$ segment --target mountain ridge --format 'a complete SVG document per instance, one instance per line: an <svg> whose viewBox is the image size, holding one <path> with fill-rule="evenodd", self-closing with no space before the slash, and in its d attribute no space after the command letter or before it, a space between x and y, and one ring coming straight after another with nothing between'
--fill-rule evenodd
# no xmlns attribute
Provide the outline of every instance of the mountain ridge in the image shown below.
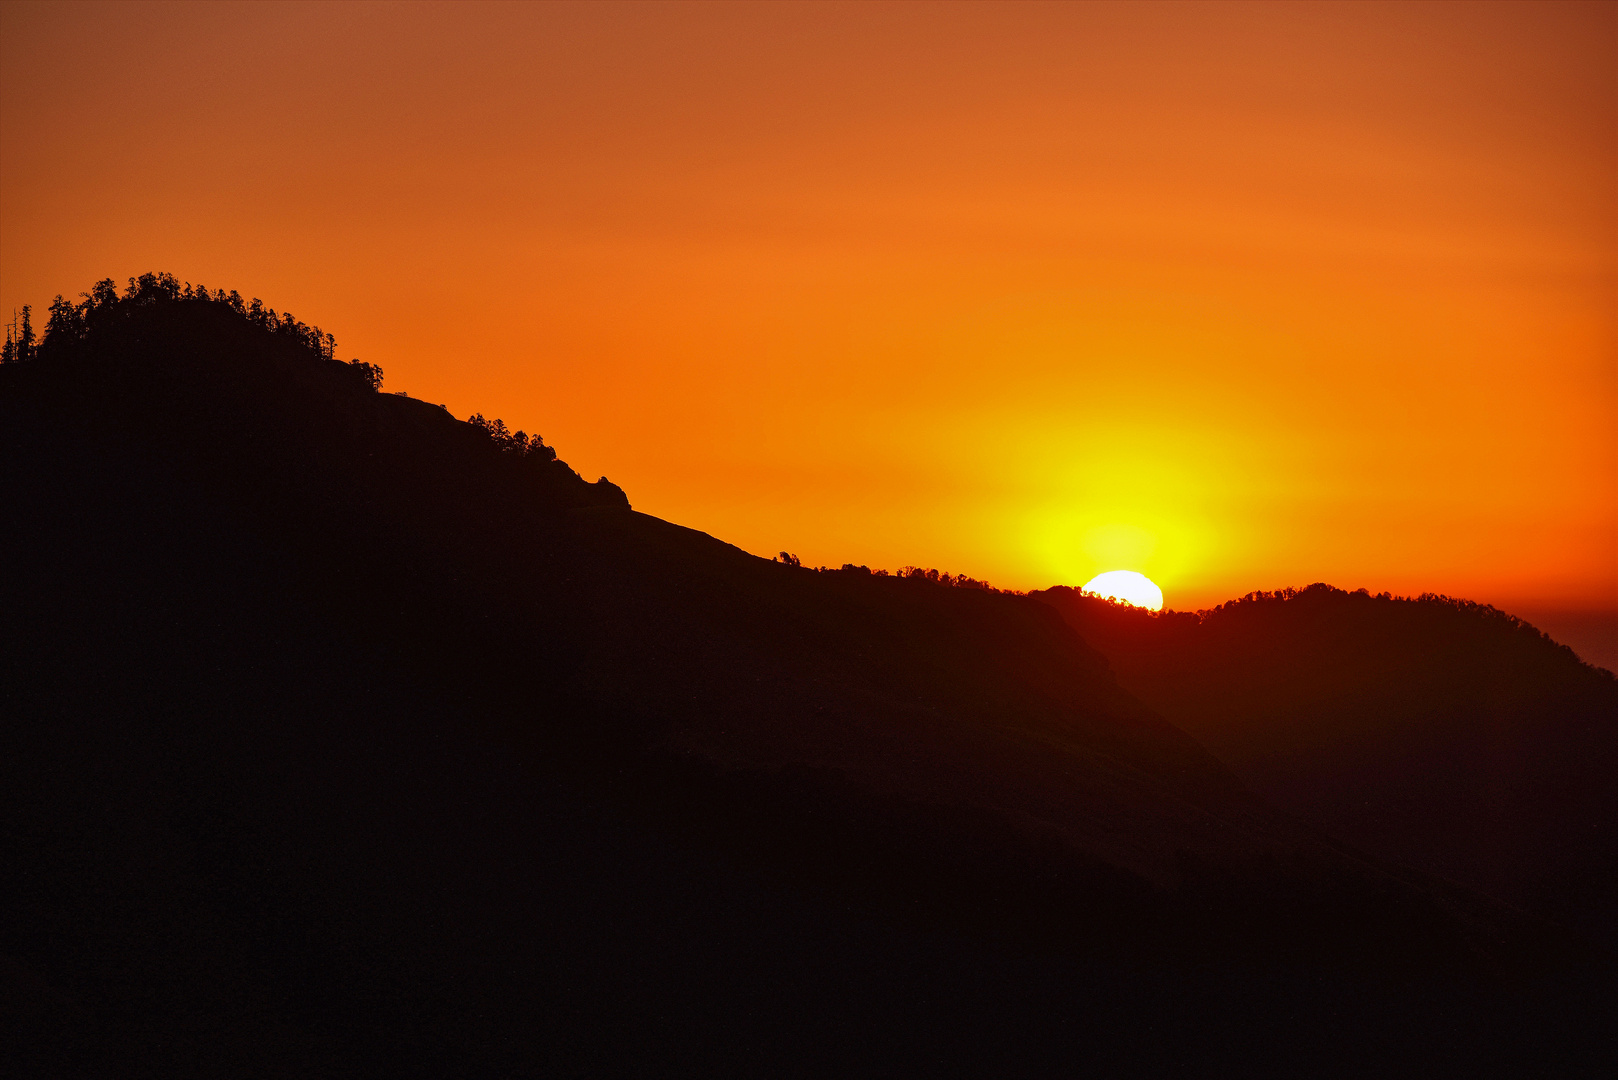
<svg viewBox="0 0 1618 1080"><path fill-rule="evenodd" d="M1427 1056L1599 1050L1577 1019L1604 1000L1605 971L1574 936L1503 904L1348 847L1254 795L1214 755L1119 684L1107 660L1042 599L850 569L823 572L757 558L704 534L634 512L616 486L586 483L531 440L378 390L379 370L340 363L307 332L153 275L84 315L84 335L0 368L0 485L23 514L4 536L4 626L7 921L0 952L71 1019L55 1044L91 1073L129 1053L177 1076L185 1062L272 1060L313 1073L568 1070L742 1060L747 1067L917 1063L922 1044L984 1062L1022 1054L1030 1070L1102 1045L1153 1058L1194 1046L1239 1061L1247 1043L1217 1031L1267 1017L1269 1054L1307 1061L1320 1044L1368 1061L1406 1045L1393 1018L1410 978L1435 996ZM1491 1017L1493 1035L1478 1043L1455 1018ZM1344 1009L1379 1034L1333 1029ZM1539 989L1553 973L1585 996ZM1184 1025L1165 1043L1150 1017Z"/></svg>
<svg viewBox="0 0 1618 1080"><path fill-rule="evenodd" d="M1611 672L1587 663L1528 623L1488 606L1431 595L1401 598L1316 586L1254 594L1204 612L1147 614L1058 587L1039 594L1106 655L1123 684L1207 745L1256 792L1357 846L1438 874L1600 936L1611 949L1618 879L1611 840L1618 832L1618 806L1607 780L1618 767L1618 683Z"/></svg>

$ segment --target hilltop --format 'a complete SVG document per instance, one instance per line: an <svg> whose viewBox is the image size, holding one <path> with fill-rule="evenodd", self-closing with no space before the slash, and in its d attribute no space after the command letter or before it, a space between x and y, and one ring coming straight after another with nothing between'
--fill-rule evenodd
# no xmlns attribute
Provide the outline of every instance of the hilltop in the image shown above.
<svg viewBox="0 0 1618 1080"><path fill-rule="evenodd" d="M1491 607L1440 596L1402 598L1319 585L1250 595L1206 611L1150 613L1059 587L1038 594L1107 657L1121 684L1208 748L1255 792L1365 850L1459 881L1618 945L1618 787L1618 682L1525 622Z"/></svg>
<svg viewBox="0 0 1618 1080"><path fill-rule="evenodd" d="M1188 1059L1301 1069L1319 1061L1492 1061L1593 1054L1608 973L1576 937L1461 886L1346 845L1256 795L1229 767L1115 676L1109 660L1043 599L852 568L827 572L752 556L705 534L634 512L618 487L582 480L541 439L382 390L380 368L337 360L332 338L254 304L152 275L56 308L45 338L0 367L0 493L16 512L1 538L4 702L1 964L10 990L54 1071L313 1075L666 1071L1039 1071L1081 1060L1146 1072Z"/></svg>

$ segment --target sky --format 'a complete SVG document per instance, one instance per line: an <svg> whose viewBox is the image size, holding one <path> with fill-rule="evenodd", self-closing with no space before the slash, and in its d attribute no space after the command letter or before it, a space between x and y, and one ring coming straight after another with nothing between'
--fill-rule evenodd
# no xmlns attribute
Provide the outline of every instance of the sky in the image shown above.
<svg viewBox="0 0 1618 1080"><path fill-rule="evenodd" d="M766 555L789 549L809 565L931 566L1022 589L1082 583L1101 570L1142 570L1178 609L1313 580L1398 593L1443 592L1523 612L1605 618L1618 599L1618 5L1059 5L5 4L0 9L0 310L156 269L246 294L337 334L340 354L381 364L391 389L543 434L587 479L608 475L640 509Z"/></svg>

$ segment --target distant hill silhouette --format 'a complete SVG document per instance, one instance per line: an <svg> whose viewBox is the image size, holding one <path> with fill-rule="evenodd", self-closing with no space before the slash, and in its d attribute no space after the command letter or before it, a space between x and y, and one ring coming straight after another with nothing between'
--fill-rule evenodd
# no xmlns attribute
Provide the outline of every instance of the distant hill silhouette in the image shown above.
<svg viewBox="0 0 1618 1080"><path fill-rule="evenodd" d="M255 304L147 274L121 294L104 282L0 365L0 496L12 511L0 535L4 741L0 759L0 969L14 1070L87 1075L526 1075L670 1072L1102 1072L1379 1070L1554 1060L1599 1073L1612 971L1577 935L1394 861L1353 850L1257 797L1201 745L1135 696L1050 604L971 583L774 563L635 511L613 484L584 482L538 439L380 389L380 369L336 360L333 339Z"/></svg>
<svg viewBox="0 0 1618 1080"><path fill-rule="evenodd" d="M1618 944L1618 682L1520 620L1487 606L1436 596L1397 598L1318 585L1250 595L1202 613L1151 613L1060 587L1038 594L1108 658L1123 685L1214 752L1256 792L1364 849L1473 886Z"/></svg>

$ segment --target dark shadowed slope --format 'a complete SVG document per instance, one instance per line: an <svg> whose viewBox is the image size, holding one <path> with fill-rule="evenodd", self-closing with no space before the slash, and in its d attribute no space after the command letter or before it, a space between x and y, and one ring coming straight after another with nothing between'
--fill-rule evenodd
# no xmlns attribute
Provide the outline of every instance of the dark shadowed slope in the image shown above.
<svg viewBox="0 0 1618 1080"><path fill-rule="evenodd" d="M827 574L758 559L702 534L634 513L612 485L584 483L536 442L458 421L436 406L375 391L371 372L335 361L309 333L154 280L93 306L34 357L0 367L0 483L11 517L4 532L1 960L10 1016L29 1030L7 1052L103 1075L511 1075L658 1071L1031 1071L1080 1062L1159 1072L1171 1062L1311 1063L1470 1060L1556 1053L1596 1067L1600 976L1557 934L1494 903L1335 847L1251 795L1202 747L1134 699L1055 611L1034 599L846 571Z"/></svg>
<svg viewBox="0 0 1618 1080"><path fill-rule="evenodd" d="M1435 597L1399 599L1318 586L1248 597L1203 613L1147 613L1058 588L1039 594L1108 657L1123 684L1212 750L1256 791L1362 848L1469 884L1618 944L1618 683L1524 623L1491 608Z"/></svg>

